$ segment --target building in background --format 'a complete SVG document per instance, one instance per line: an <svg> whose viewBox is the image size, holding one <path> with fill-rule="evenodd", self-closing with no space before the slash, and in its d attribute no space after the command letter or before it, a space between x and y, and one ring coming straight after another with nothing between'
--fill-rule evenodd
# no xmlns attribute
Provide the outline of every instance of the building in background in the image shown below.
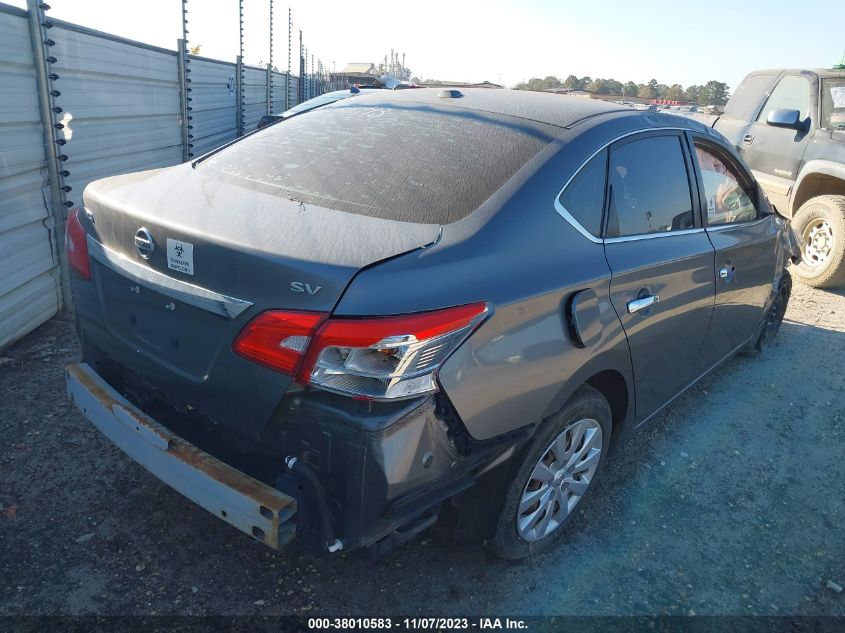
<svg viewBox="0 0 845 633"><path fill-rule="evenodd" d="M410 84L411 72L405 65L405 53L400 54L391 49L389 56L385 54L383 63L376 64L367 62L355 62L346 64L340 71L330 73L331 86L335 89L341 89L350 87L354 85L364 86L369 85L378 85L388 87L392 89L397 86L404 87Z"/></svg>

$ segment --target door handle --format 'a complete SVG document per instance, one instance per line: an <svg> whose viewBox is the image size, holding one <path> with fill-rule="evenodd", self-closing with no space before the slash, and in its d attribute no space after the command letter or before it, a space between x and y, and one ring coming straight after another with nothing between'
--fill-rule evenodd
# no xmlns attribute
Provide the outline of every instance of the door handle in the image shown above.
<svg viewBox="0 0 845 633"><path fill-rule="evenodd" d="M660 301L659 295L648 295L631 301L627 303L627 311L632 314L643 309L647 308Z"/></svg>
<svg viewBox="0 0 845 633"><path fill-rule="evenodd" d="M719 277L727 283L729 283L735 279L736 273L735 275L736 268L733 266L725 266L720 269L719 273Z"/></svg>
<svg viewBox="0 0 845 633"><path fill-rule="evenodd" d="M747 134L743 137L742 142L742 144L747 145L748 145L752 144L754 140L754 136L751 134Z"/></svg>

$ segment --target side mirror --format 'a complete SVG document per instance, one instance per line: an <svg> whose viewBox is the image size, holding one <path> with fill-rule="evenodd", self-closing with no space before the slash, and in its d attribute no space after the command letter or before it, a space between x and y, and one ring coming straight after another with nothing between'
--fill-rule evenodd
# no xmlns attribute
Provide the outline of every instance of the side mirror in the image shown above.
<svg viewBox="0 0 845 633"><path fill-rule="evenodd" d="M805 126L800 117L800 110L780 108L771 111L768 115L767 120L767 124L773 126L793 129L798 130L803 130Z"/></svg>

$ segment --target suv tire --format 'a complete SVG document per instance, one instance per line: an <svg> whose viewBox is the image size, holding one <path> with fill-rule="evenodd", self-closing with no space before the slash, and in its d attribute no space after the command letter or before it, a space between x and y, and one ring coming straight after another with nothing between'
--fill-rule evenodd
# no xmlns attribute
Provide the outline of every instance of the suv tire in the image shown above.
<svg viewBox="0 0 845 633"><path fill-rule="evenodd" d="M822 195L810 199L802 205L794 217L791 224L802 243L801 261L795 268L796 276L807 285L818 288L831 288L845 283L845 196L837 195Z"/></svg>

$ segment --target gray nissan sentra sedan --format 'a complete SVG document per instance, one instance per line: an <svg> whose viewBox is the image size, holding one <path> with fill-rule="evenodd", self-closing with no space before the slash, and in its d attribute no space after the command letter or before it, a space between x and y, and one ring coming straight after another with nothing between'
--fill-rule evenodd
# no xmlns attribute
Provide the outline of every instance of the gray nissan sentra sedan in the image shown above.
<svg viewBox="0 0 845 633"><path fill-rule="evenodd" d="M83 414L120 448L173 488L247 534L277 549L293 539L331 551L365 546L380 554L438 521L459 539L487 541L501 557L518 558L554 543L616 446L690 385L739 350L762 350L779 330L791 289L787 264L798 252L786 222L772 210L747 168L719 134L691 120L573 97L482 89L385 92L338 102L252 134L189 164L99 180L86 188L83 208L70 214L66 239L84 361L67 369L68 392Z"/></svg>

